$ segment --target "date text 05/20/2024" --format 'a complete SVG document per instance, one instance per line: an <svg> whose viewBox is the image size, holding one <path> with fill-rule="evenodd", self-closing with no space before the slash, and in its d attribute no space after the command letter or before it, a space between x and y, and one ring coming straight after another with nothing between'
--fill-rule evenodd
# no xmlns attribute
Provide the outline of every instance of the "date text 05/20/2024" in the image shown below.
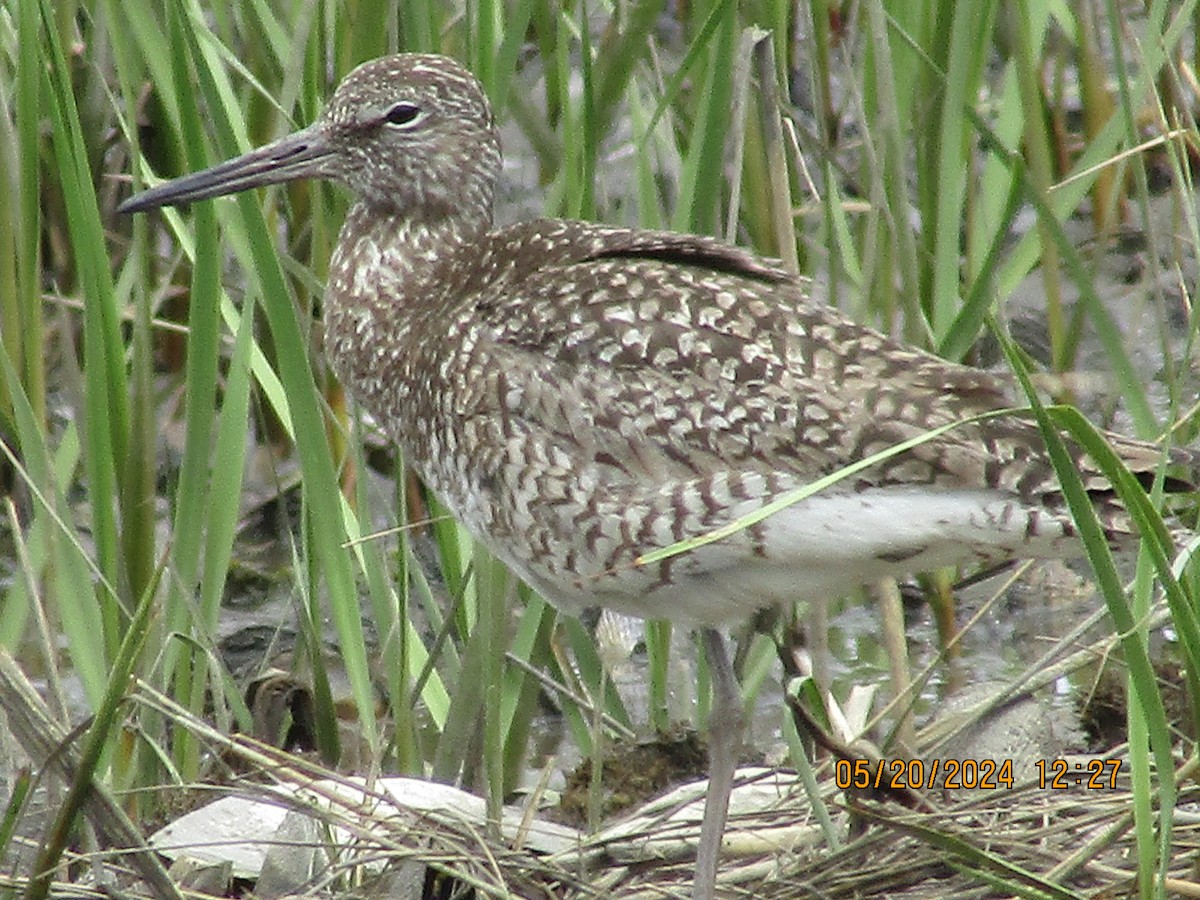
<svg viewBox="0 0 1200 900"><path fill-rule="evenodd" d="M860 759L839 759L835 764L835 781L839 789L918 790L929 788L984 790L1012 789L1015 783L1013 759L992 759L956 758L925 760L892 759L875 761ZM1090 790L1115 790L1122 761L1117 759L1059 757L1035 760L1033 764L1039 789L1065 790L1071 788L1082 788Z"/></svg>

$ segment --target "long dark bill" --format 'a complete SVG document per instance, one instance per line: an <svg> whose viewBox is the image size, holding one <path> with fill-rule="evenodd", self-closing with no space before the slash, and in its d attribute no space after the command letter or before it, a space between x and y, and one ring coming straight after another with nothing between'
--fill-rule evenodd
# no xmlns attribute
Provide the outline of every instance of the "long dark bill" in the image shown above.
<svg viewBox="0 0 1200 900"><path fill-rule="evenodd" d="M181 205L204 199L240 192L254 187L327 174L325 167L333 151L323 131L316 126L310 126L234 159L162 184L130 197L118 207L118 212L126 214L140 212L165 206Z"/></svg>

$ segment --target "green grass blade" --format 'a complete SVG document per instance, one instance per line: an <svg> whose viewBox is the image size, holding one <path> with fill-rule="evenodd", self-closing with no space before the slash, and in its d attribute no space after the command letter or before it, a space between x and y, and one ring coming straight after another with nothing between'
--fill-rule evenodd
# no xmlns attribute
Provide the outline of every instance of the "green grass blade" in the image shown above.
<svg viewBox="0 0 1200 900"><path fill-rule="evenodd" d="M105 243L78 113L68 76L68 69L50 5L44 0L40 5L50 64L43 71L44 87L50 99L51 142L60 173L67 210L67 223L78 269L78 279L85 292L85 325L84 334L87 465L93 517L92 527L98 563L108 582L118 585L125 583L121 563L119 527L113 499L121 494L117 466L128 457L129 417L123 352L120 340L120 315L116 307ZM115 651L123 626L116 606L104 603L102 635L105 646Z"/></svg>
<svg viewBox="0 0 1200 900"><path fill-rule="evenodd" d="M1150 781L1149 760L1136 751L1131 756L1131 764L1143 763L1133 774L1135 789L1135 827L1139 832L1139 848L1157 845L1158 864L1156 878L1161 879L1171 855L1171 836L1176 793L1173 775L1172 741L1163 701L1149 657L1145 630L1135 618L1127 599L1100 521L1051 415L1041 404L1015 348L1005 334L996 328L995 333L1029 400L1060 482L1064 496L1095 574L1097 583L1121 641L1138 711L1133 718L1134 723L1143 719L1158 777L1157 816L1153 810L1147 790ZM1070 433L1074 439L1094 443L1094 430L1084 422L1085 427ZM1142 547L1153 546L1159 539L1152 527ZM1142 879L1149 879L1153 873L1143 867L1140 872ZM1083 421L1067 415L1066 422L1073 425ZM1119 477L1113 483L1119 490L1126 479ZM1149 892L1150 881L1143 884Z"/></svg>
<svg viewBox="0 0 1200 900"><path fill-rule="evenodd" d="M39 850L33 877L24 895L31 900L39 900L49 895L52 880L94 779L98 778L102 758L108 749L109 739L118 722L117 712L126 695L130 679L149 633L148 622L153 610L157 582L156 578L147 586L114 658L104 695L88 728L74 779Z"/></svg>

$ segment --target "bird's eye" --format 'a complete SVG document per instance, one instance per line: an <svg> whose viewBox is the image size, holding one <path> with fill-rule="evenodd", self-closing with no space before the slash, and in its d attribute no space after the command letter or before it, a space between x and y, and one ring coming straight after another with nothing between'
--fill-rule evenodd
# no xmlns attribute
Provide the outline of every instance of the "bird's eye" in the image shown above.
<svg viewBox="0 0 1200 900"><path fill-rule="evenodd" d="M421 111L419 107L411 103L405 102L398 102L388 109L384 115L383 120L391 125L402 126L410 124L420 115Z"/></svg>

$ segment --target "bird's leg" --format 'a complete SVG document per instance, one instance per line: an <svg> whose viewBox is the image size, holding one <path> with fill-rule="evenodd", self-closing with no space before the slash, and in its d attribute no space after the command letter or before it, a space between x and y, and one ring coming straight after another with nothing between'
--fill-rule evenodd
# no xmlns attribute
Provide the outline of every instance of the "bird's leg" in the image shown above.
<svg viewBox="0 0 1200 900"><path fill-rule="evenodd" d="M701 634L713 684L713 699L709 716L709 780L693 884L692 900L710 900L714 897L716 876L727 816L738 751L743 732L744 716L737 681L721 634L713 628L703 628Z"/></svg>

